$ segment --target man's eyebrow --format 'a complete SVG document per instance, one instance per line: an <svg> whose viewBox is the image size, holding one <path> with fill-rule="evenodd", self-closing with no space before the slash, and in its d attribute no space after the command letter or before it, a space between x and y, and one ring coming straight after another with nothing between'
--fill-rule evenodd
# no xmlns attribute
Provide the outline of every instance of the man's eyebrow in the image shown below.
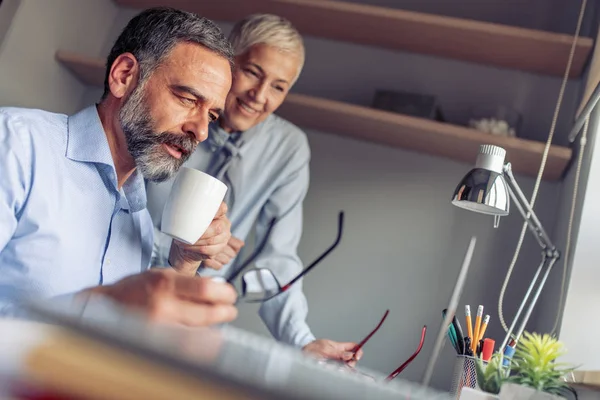
<svg viewBox="0 0 600 400"><path fill-rule="evenodd" d="M194 97L199 100L203 101L207 101L207 98L199 92L193 88L189 86L185 85L172 85L171 88L178 92L184 92Z"/></svg>
<svg viewBox="0 0 600 400"><path fill-rule="evenodd" d="M170 86L176 91L180 92L184 92L194 97L198 100L204 102L208 102L208 101L207 97L203 95L193 88L189 86L185 85L174 85ZM223 108L218 107L211 109L215 112L220 116L221 116L223 112Z"/></svg>

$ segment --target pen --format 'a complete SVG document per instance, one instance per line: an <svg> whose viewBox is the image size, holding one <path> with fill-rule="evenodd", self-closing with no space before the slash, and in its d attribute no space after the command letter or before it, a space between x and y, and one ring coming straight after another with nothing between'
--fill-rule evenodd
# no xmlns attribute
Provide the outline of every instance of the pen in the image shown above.
<svg viewBox="0 0 600 400"><path fill-rule="evenodd" d="M483 338L489 322L490 318L490 316L488 315L486 315L483 321L482 325L480 329L479 337L478 338L480 342Z"/></svg>
<svg viewBox="0 0 600 400"><path fill-rule="evenodd" d="M477 351L476 353L477 357L481 357L483 349L484 341L482 340L481 339L478 343L477 347Z"/></svg>
<svg viewBox="0 0 600 400"><path fill-rule="evenodd" d="M475 354L478 343L479 335L482 319L483 311L484 307L481 305L479 305L478 308L475 322L474 331L474 337L472 338L472 342L471 344L473 353Z"/></svg>
<svg viewBox="0 0 600 400"><path fill-rule="evenodd" d="M469 356L473 356L473 353L471 349L471 338L467 336L464 338L465 346L464 355Z"/></svg>
<svg viewBox="0 0 600 400"><path fill-rule="evenodd" d="M503 364L505 366L509 366L510 364L510 362L515 352L515 348L507 345L504 351Z"/></svg>
<svg viewBox="0 0 600 400"><path fill-rule="evenodd" d="M472 338L473 337L472 322L470 308L470 306L466 304L465 309L466 323L467 327L467 331L468 337Z"/></svg>
<svg viewBox="0 0 600 400"><path fill-rule="evenodd" d="M484 341L482 352L482 358L484 362L488 362L491 358L492 355L494 351L495 342L493 339L485 338Z"/></svg>

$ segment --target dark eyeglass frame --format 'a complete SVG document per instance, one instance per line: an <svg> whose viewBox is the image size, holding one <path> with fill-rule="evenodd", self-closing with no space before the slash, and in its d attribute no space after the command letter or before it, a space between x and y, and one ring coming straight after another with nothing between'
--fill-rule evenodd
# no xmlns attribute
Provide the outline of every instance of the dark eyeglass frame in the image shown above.
<svg viewBox="0 0 600 400"><path fill-rule="evenodd" d="M390 374L386 379L386 381L390 381L397 377L418 355L422 349L424 342L426 334L427 327L423 326L420 340L419 345L416 351L399 367ZM355 354L362 348L381 327L386 319L389 313L389 308L384 314L382 318L376 327L360 342L353 348L352 352Z"/></svg>
<svg viewBox="0 0 600 400"><path fill-rule="evenodd" d="M344 221L344 211L340 211L338 215L338 230L336 239L333 244L316 259L285 285L281 286L275 275L270 269L266 269L272 274L278 286L278 290L277 293L261 299L253 300L246 299L245 301L250 303L265 302L288 290L291 286L307 274L333 251L339 244L342 238ZM266 234L260 243L253 252L231 276L226 281L231 284L240 274L247 267L253 262L263 250L272 232L273 228L277 221L274 217L270 222ZM242 281L242 297L245 297L245 282Z"/></svg>

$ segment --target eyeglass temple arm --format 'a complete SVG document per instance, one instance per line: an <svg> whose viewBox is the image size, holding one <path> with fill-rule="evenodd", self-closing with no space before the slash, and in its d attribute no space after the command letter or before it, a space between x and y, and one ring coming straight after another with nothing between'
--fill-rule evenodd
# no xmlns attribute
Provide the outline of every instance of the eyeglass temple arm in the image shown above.
<svg viewBox="0 0 600 400"><path fill-rule="evenodd" d="M234 273L234 274L230 276L227 282L230 283L249 265L252 263L263 250L267 242L270 237L271 233L276 221L276 218L273 218L270 222L266 233L258 247L256 247L252 254L249 257Z"/></svg>
<svg viewBox="0 0 600 400"><path fill-rule="evenodd" d="M392 380L398 375L415 359L420 352L424 344L425 337L426 335L426 331L427 327L425 325L422 330L422 332L420 342L418 347L414 354L405 362L397 369L389 375L386 379L387 380Z"/></svg>
<svg viewBox="0 0 600 400"><path fill-rule="evenodd" d="M370 339L380 328L386 319L389 313L389 308L384 314L382 318L374 330L373 330L359 343L352 349L352 353L355 353L359 351Z"/></svg>
<svg viewBox="0 0 600 400"><path fill-rule="evenodd" d="M338 218L338 234L336 239L334 243L320 256L301 272L281 289L282 292L287 290L291 286L300 279L325 258L337 247L341 240L343 229L344 216L344 212L340 210Z"/></svg>

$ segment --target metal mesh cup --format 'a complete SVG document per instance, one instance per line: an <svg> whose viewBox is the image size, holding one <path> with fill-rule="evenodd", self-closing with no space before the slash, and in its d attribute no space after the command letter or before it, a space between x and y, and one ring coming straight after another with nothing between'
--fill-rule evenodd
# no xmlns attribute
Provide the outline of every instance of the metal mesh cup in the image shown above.
<svg viewBox="0 0 600 400"><path fill-rule="evenodd" d="M460 398L462 388L466 386L472 388L477 389L476 358L462 355L458 355L456 359L450 393L455 400Z"/></svg>

